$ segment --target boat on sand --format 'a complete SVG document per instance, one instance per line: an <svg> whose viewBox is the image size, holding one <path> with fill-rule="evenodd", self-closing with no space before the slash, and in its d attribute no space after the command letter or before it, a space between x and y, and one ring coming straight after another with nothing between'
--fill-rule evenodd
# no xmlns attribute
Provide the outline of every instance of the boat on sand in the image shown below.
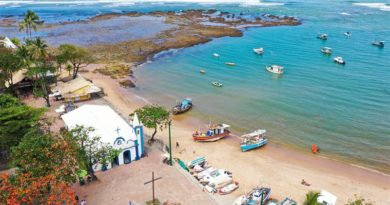
<svg viewBox="0 0 390 205"><path fill-rule="evenodd" d="M230 194L231 193L237 189L239 188L239 183L237 182L233 182L229 184L224 187L223 187L219 189L218 188L218 193L222 195Z"/></svg>
<svg viewBox="0 0 390 205"><path fill-rule="evenodd" d="M269 196L270 196L271 190L270 188L260 187L253 189L252 191L245 195L243 195L236 199L233 205L258 205L262 202L264 205L264 202L268 200Z"/></svg>
<svg viewBox="0 0 390 205"><path fill-rule="evenodd" d="M178 104L172 108L172 114L176 115L177 114L183 113L191 109L193 105L192 103L192 99L188 98L187 98L183 100Z"/></svg>
<svg viewBox="0 0 390 205"><path fill-rule="evenodd" d="M231 125L223 124L212 124L208 125L208 130L205 132L196 131L193 135L193 137L194 141L207 142L211 142L219 140L225 137L229 136L230 132L228 129L230 126Z"/></svg>
<svg viewBox="0 0 390 205"><path fill-rule="evenodd" d="M243 152L251 150L257 148L261 147L267 144L268 140L266 137L266 130L262 129L260 129L251 133L241 136L242 140L241 147L241 149Z"/></svg>

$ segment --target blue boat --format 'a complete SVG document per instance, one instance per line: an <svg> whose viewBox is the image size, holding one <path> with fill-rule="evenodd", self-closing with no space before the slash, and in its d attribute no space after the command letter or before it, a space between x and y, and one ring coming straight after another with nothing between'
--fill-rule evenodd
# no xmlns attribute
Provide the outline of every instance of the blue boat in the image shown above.
<svg viewBox="0 0 390 205"><path fill-rule="evenodd" d="M174 114L174 115L182 113L187 111L191 109L193 105L192 103L192 99L188 98L185 99L179 103L179 104L172 108L172 114Z"/></svg>
<svg viewBox="0 0 390 205"><path fill-rule="evenodd" d="M266 137L266 130L260 129L251 133L241 136L242 140L241 147L241 149L243 152L251 150L257 148L261 147L267 144L268 140Z"/></svg>

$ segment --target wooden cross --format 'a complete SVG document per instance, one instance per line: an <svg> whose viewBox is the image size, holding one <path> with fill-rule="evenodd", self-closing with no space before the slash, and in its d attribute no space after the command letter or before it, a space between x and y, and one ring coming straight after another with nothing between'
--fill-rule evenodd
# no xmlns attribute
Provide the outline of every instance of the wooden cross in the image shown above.
<svg viewBox="0 0 390 205"><path fill-rule="evenodd" d="M152 172L152 180L145 182L144 185L151 183L152 183L152 199L153 205L155 204L155 193L154 186L154 182L160 179L162 179L162 177L154 178L154 172Z"/></svg>

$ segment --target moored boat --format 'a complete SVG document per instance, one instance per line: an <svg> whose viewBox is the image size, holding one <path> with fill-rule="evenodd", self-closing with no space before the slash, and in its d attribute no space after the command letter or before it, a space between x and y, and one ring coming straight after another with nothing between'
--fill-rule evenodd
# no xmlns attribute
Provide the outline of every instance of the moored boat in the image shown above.
<svg viewBox="0 0 390 205"><path fill-rule="evenodd" d="M216 86L217 87L221 87L224 85L222 83L214 81L213 83L212 81L212 85Z"/></svg>
<svg viewBox="0 0 390 205"><path fill-rule="evenodd" d="M231 193L237 189L239 188L239 183L237 182L233 182L229 184L224 187L223 187L219 189L218 188L218 193L222 195L230 194Z"/></svg>
<svg viewBox="0 0 390 205"><path fill-rule="evenodd" d="M264 53L264 49L262 48L254 48L253 51L257 54L262 55Z"/></svg>
<svg viewBox="0 0 390 205"><path fill-rule="evenodd" d="M205 74L206 72L206 71L201 69L199 72L202 74Z"/></svg>
<svg viewBox="0 0 390 205"><path fill-rule="evenodd" d="M322 49L321 47L321 52L328 55L332 54L332 48L328 47L323 47Z"/></svg>
<svg viewBox="0 0 390 205"><path fill-rule="evenodd" d="M379 47L384 47L384 45L385 41L374 41L376 42L372 42L372 45Z"/></svg>
<svg viewBox="0 0 390 205"><path fill-rule="evenodd" d="M191 109L193 105L192 103L192 99L188 98L186 98L177 105L172 108L172 114L174 114L174 115L182 113L187 111Z"/></svg>
<svg viewBox="0 0 390 205"><path fill-rule="evenodd" d="M284 67L277 65L272 65L270 66L266 66L266 70L273 73L278 74L283 74L284 72Z"/></svg>
<svg viewBox="0 0 390 205"><path fill-rule="evenodd" d="M213 56L218 58L219 57L221 56L217 53L213 53Z"/></svg>
<svg viewBox="0 0 390 205"><path fill-rule="evenodd" d="M350 32L345 32L344 35L348 37L351 37L352 35L352 33Z"/></svg>
<svg viewBox="0 0 390 205"><path fill-rule="evenodd" d="M271 190L270 188L260 187L252 190L252 191L245 195L243 195L236 199L236 200L234 203L234 205L258 205L262 202L264 205L264 202L268 200L269 196L270 196Z"/></svg>
<svg viewBox="0 0 390 205"><path fill-rule="evenodd" d="M251 133L241 136L242 140L241 147L241 149L243 152L251 150L257 148L261 147L267 144L268 140L266 137L266 130L260 129Z"/></svg>
<svg viewBox="0 0 390 205"><path fill-rule="evenodd" d="M326 34L320 34L316 37L319 39L323 40L327 40L328 39L328 35Z"/></svg>
<svg viewBox="0 0 390 205"><path fill-rule="evenodd" d="M232 62L225 62L226 65L231 66L236 66L236 64Z"/></svg>
<svg viewBox="0 0 390 205"><path fill-rule="evenodd" d="M334 59L334 63L335 62L339 64L345 65L345 62L342 57L335 57Z"/></svg>
<svg viewBox="0 0 390 205"><path fill-rule="evenodd" d="M223 124L213 124L208 126L208 130L204 133L197 131L193 134L193 138L195 141L206 142L211 142L219 140L225 137L229 136L230 132L228 129L230 126L231 125Z"/></svg>

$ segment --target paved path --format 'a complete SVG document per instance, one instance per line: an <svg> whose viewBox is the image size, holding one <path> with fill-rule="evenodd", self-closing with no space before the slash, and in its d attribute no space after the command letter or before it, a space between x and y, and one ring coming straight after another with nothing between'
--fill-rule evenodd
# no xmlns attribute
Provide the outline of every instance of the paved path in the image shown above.
<svg viewBox="0 0 390 205"><path fill-rule="evenodd" d="M156 197L162 202L168 201L171 203L175 203L183 205L187 204L192 205L192 204L213 205L215 203L207 193L203 192L199 185L191 180L182 172L176 167L171 167L161 163L161 151L154 150L149 153L149 156L126 165L122 165L105 172L98 172L97 174L99 181L83 186L75 185L74 187L80 199L86 199L89 205L109 204L112 205L127 205L130 199L135 205L143 205L152 198L152 193L151 184L144 185L144 182L151 180L151 172L155 171L155 177L163 177L162 179L155 182Z"/></svg>

